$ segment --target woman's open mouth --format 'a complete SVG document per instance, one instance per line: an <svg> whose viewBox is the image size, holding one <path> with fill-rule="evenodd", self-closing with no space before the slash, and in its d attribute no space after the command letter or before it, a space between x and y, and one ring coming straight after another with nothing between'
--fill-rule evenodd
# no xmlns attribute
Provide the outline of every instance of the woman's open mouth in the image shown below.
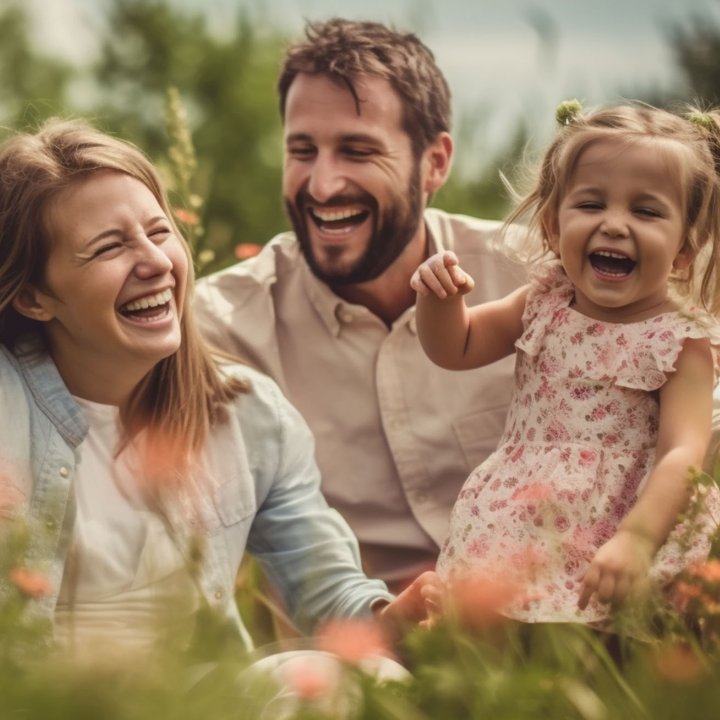
<svg viewBox="0 0 720 720"><path fill-rule="evenodd" d="M170 307L170 303L173 297L172 290L169 288L161 292L139 298L124 304L119 309L119 313L126 318L142 322L150 322L164 317L169 313Z"/></svg>

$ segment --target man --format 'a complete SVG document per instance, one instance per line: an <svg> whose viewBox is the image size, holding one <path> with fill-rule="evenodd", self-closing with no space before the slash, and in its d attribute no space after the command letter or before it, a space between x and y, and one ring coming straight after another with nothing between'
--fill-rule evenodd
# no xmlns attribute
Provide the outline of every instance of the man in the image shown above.
<svg viewBox="0 0 720 720"><path fill-rule="evenodd" d="M448 87L429 50L414 36L397 33L379 24L336 19L306 27L306 40L288 50L278 85L284 130L284 200L294 231L274 238L257 257L207 278L197 290L197 312L205 334L218 348L238 354L274 377L313 429L326 498L349 522L359 539L366 572L385 580L395 592L434 562L447 530L452 505L467 474L494 449L503 426L512 380L513 358L476 371L458 374L435 367L424 355L416 335L410 276L424 258L440 249L453 249L477 282L470 304L502 296L521 283L523 273L502 254L498 223L450 215L425 207L449 175L453 150Z"/></svg>

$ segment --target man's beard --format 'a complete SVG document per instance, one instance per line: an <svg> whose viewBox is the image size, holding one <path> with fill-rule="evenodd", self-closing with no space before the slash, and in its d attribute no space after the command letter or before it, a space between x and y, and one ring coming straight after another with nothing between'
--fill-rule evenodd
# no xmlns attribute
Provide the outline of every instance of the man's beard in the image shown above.
<svg viewBox="0 0 720 720"><path fill-rule="evenodd" d="M400 255L414 237L421 221L422 207L422 197L420 189L420 167L418 162L414 162L405 197L400 193L394 194L380 218L376 200L368 195L362 198L363 204L371 206L375 224L365 252L352 265L339 267L334 269L325 267L319 262L313 251L307 224L314 221L308 218L307 204L312 201L306 190L299 190L294 203L285 198L286 210L295 232L302 252L313 274L320 280L329 285L352 285L370 281L380 276ZM342 197L334 198L323 206L354 204L361 198Z"/></svg>

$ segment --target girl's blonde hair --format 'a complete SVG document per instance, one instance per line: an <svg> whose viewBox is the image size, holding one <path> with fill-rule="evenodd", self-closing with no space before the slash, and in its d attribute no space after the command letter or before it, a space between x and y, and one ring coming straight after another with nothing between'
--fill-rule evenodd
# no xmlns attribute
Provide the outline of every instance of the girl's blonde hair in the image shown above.
<svg viewBox="0 0 720 720"><path fill-rule="evenodd" d="M561 126L557 136L544 154L533 189L522 199L507 220L507 224L526 219L532 234L541 239L545 250L550 251L550 240L556 225L558 209L581 155L591 144L610 139L626 143L653 143L669 157L675 160L683 202L685 249L693 261L687 269L673 274L672 281L675 292L683 299L696 303L714 314L720 313L720 288L718 284L718 247L720 236L720 111L714 110L705 112L691 107L682 115L637 103L631 103L583 111L577 101L560 104L557 115Z"/></svg>
<svg viewBox="0 0 720 720"><path fill-rule="evenodd" d="M131 176L147 187L161 206L178 237L183 237L174 222L169 202L156 170L144 154L133 145L98 131L83 121L48 120L35 134L20 133L7 140L0 149L0 342L12 347L25 333L43 333L43 324L19 314L12 306L13 300L28 282L42 287L53 236L47 210L52 200L65 189L99 171L112 170ZM190 462L204 446L213 423L224 416L225 406L239 393L248 389L245 382L224 377L196 329L192 311L193 273L189 247L183 238L183 244L189 259L185 310L180 319L182 342L177 351L157 364L135 390L122 415L127 442L141 431L147 431L147 447L162 447L165 458L173 458L173 474L180 478Z"/></svg>

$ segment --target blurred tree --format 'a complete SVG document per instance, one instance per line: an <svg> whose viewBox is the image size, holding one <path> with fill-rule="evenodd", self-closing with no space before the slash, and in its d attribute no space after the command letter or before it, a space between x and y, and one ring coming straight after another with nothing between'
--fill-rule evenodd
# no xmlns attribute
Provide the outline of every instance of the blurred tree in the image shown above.
<svg viewBox="0 0 720 720"><path fill-rule="evenodd" d="M203 198L202 219L206 232L204 247L213 251L216 259L205 267L209 271L234 261L234 249L242 243L262 243L286 226L280 198L281 135L275 93L276 74L284 38L274 33L259 33L242 14L232 29L222 38L209 31L204 13L188 13L173 8L167 0L113 0L108 25L112 29L105 38L95 72L103 91L99 111L106 128L132 139L155 159L168 156L168 140L164 123L167 88L175 87L186 110L198 162L192 189Z"/></svg>
<svg viewBox="0 0 720 720"><path fill-rule="evenodd" d="M49 116L65 112L64 98L73 73L72 67L68 64L38 53L31 40L26 12L20 0L5 0L0 12L0 115L4 129L32 127Z"/></svg>
<svg viewBox="0 0 720 720"><path fill-rule="evenodd" d="M689 28L679 27L670 31L670 40L679 66L684 76L687 86L683 94L689 100L698 100L714 106L720 105L720 23L709 22L707 17L697 17Z"/></svg>

